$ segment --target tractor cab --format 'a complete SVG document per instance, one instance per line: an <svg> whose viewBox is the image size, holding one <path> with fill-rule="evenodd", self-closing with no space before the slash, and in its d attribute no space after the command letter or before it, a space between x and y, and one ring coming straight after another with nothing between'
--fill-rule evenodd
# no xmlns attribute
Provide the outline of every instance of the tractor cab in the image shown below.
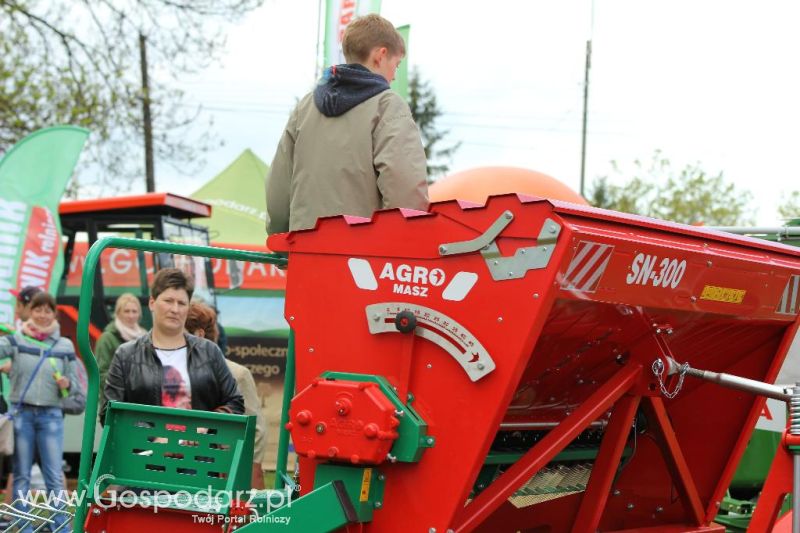
<svg viewBox="0 0 800 533"><path fill-rule="evenodd" d="M170 193L149 193L147 194L62 202L59 207L62 229L65 240L65 266L59 285L57 297L60 311L62 331L69 335L75 331L83 263L89 247L102 237L117 236L190 244L209 245L208 228L192 223L193 219L211 216L211 205ZM101 266L94 280L94 295L91 312L92 337L96 338L113 317L115 301L120 294L128 292L135 294L143 305L142 325L148 329L152 323L147 304L149 296L148 288L154 272L164 267L179 267L192 274L196 285L195 295L211 305L216 305L210 260L169 254L155 254L115 249L106 251L101 258Z"/></svg>

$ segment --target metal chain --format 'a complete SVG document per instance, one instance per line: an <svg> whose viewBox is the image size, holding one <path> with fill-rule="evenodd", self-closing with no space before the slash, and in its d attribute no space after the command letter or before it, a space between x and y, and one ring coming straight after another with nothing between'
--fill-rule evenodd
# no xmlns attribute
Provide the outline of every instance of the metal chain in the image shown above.
<svg viewBox="0 0 800 533"><path fill-rule="evenodd" d="M666 389L662 376L664 371L664 365L661 359L656 358L652 365L652 370L659 384L661 393L668 399L673 399L677 396L681 389L684 381L685 376L689 368L689 363L683 363L680 367L678 372L679 376L678 381L673 391L671 392Z"/></svg>

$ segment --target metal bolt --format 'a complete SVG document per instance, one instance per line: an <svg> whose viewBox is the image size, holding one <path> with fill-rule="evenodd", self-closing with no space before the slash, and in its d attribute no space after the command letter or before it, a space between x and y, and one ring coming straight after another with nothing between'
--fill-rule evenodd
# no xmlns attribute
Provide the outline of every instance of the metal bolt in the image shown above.
<svg viewBox="0 0 800 533"><path fill-rule="evenodd" d="M710 260L707 261L707 266L710 267L712 266L712 261Z"/></svg>
<svg viewBox="0 0 800 533"><path fill-rule="evenodd" d="M716 501L715 504L715 505L718 509L719 507L720 509L721 503L720 501Z"/></svg>
<svg viewBox="0 0 800 533"><path fill-rule="evenodd" d="M695 296L691 296L690 299L691 302L695 302L697 301L697 297Z"/></svg>
<svg viewBox="0 0 800 533"><path fill-rule="evenodd" d="M320 423L316 425L315 429L318 434L320 434L324 433L325 429L325 425L322 423Z"/></svg>
<svg viewBox="0 0 800 533"><path fill-rule="evenodd" d="M509 271L508 273L508 277L513 277L514 274L513 271Z"/></svg>
<svg viewBox="0 0 800 533"><path fill-rule="evenodd" d="M380 320L382 317L383 316L379 313L375 313L372 318L373 318L374 321L380 321Z"/></svg>
<svg viewBox="0 0 800 533"><path fill-rule="evenodd" d="M384 481L385 480L385 476L383 474L379 474L378 476L378 480L380 481Z"/></svg>
<svg viewBox="0 0 800 533"><path fill-rule="evenodd" d="M494 265L498 265L499 264L498 260L494 260L493 263Z"/></svg>
<svg viewBox="0 0 800 533"><path fill-rule="evenodd" d="M430 529L429 527L428 533L436 533L436 528L432 527Z"/></svg>
<svg viewBox="0 0 800 533"><path fill-rule="evenodd" d="M477 365L477 369L482 371L483 370L485 369L485 365L482 363L478 363Z"/></svg>
<svg viewBox="0 0 800 533"><path fill-rule="evenodd" d="M550 233L554 233L553 234L557 232L557 228L554 226L549 226L549 229Z"/></svg>
<svg viewBox="0 0 800 533"><path fill-rule="evenodd" d="M543 248L542 246L542 251L545 252L549 251L548 250L548 247L544 246Z"/></svg>
<svg viewBox="0 0 800 533"><path fill-rule="evenodd" d="M312 347L311 346L308 350L309 353L314 353L314 348Z"/></svg>
<svg viewBox="0 0 800 533"><path fill-rule="evenodd" d="M584 384L584 380L582 379L578 379L577 382L578 385L580 385Z"/></svg>
<svg viewBox="0 0 800 533"><path fill-rule="evenodd" d="M99 508L94 508L93 511L92 510L94 516L98 516L102 513L101 512Z"/></svg>
<svg viewBox="0 0 800 533"><path fill-rule="evenodd" d="M635 505L632 503L628 503L626 507L629 511L630 510L634 509Z"/></svg>
<svg viewBox="0 0 800 533"><path fill-rule="evenodd" d="M290 321L294 321L295 317L294 316L290 316L289 319Z"/></svg>
<svg viewBox="0 0 800 533"><path fill-rule="evenodd" d="M527 250L523 248L521 250L520 248L520 253L524 255L525 253L526 255Z"/></svg>
<svg viewBox="0 0 800 533"><path fill-rule="evenodd" d="M444 254L447 253L447 247L443 245L442 244L439 248L439 250L440 254Z"/></svg>
<svg viewBox="0 0 800 533"><path fill-rule="evenodd" d="M429 362L426 366L427 369L431 369L432 368L432 364L430 363Z"/></svg>
<svg viewBox="0 0 800 533"><path fill-rule="evenodd" d="M404 412L403 410L395 410L395 415L398 417L403 417L405 413Z"/></svg>
<svg viewBox="0 0 800 533"><path fill-rule="evenodd" d="M382 502L378 501L377 500L374 504L374 506L376 509L380 509L382 506Z"/></svg>
<svg viewBox="0 0 800 533"><path fill-rule="evenodd" d="M397 461L397 457L389 453L386 457L389 462L394 463Z"/></svg>
<svg viewBox="0 0 800 533"><path fill-rule="evenodd" d="M662 506L657 506L655 510L656 513L660 513L664 510Z"/></svg>
<svg viewBox="0 0 800 533"><path fill-rule="evenodd" d="M512 212L508 211L507 210L504 214L505 218L509 220L513 219L514 216ZM435 530L434 531L435 533Z"/></svg>
<svg viewBox="0 0 800 533"><path fill-rule="evenodd" d="M430 437L429 436L426 440L427 444L429 445L433 445L435 441L434 438Z"/></svg>
<svg viewBox="0 0 800 533"><path fill-rule="evenodd" d="M670 328L666 330L667 335L671 335L673 334L673 330L674 329Z"/></svg>
<svg viewBox="0 0 800 533"><path fill-rule="evenodd" d="M533 297L534 299L538 299L539 298L539 294L538 293L534 293Z"/></svg>
<svg viewBox="0 0 800 533"><path fill-rule="evenodd" d="M477 485L478 489L483 489L485 488L485 484L484 483L480 483Z"/></svg>
<svg viewBox="0 0 800 533"><path fill-rule="evenodd" d="M616 489L615 489L612 494L614 496L619 496L621 494L620 490Z"/></svg>
<svg viewBox="0 0 800 533"><path fill-rule="evenodd" d="M497 322L501 323L502 321L503 323L503 317L498 317Z"/></svg>

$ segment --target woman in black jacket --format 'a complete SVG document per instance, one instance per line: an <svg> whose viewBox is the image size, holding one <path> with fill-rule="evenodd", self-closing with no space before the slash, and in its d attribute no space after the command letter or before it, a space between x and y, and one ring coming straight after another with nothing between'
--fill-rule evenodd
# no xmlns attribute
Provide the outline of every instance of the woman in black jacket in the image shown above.
<svg viewBox="0 0 800 533"><path fill-rule="evenodd" d="M211 341L186 334L184 329L193 287L191 280L179 269L160 269L153 282L149 305L153 318L153 329L145 335L121 345L115 353L107 374L101 408L101 423L105 416L105 401L117 401L240 414L244 412L244 401L218 347Z"/></svg>

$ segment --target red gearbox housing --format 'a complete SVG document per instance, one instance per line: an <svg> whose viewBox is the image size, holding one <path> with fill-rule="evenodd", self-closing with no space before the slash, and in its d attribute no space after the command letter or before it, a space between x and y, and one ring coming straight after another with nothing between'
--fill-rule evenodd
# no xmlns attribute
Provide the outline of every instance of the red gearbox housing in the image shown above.
<svg viewBox="0 0 800 533"><path fill-rule="evenodd" d="M326 459L332 461L345 461L355 464L379 464L385 461L398 434L396 430L399 424L395 414L395 407L376 383L325 379L317 378L292 400L289 422L286 427L290 432L298 455L312 459Z"/></svg>

